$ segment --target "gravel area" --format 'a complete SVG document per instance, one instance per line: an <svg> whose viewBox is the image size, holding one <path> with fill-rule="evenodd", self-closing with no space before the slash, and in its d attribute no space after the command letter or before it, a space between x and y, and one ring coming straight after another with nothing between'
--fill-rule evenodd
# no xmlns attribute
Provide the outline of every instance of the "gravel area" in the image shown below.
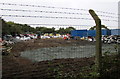
<svg viewBox="0 0 120 79"><path fill-rule="evenodd" d="M36 49L34 50L21 52L21 56L29 59L33 61L43 61L55 59L60 59L65 58L63 59L70 58L78 58L91 57L95 55L95 45L85 45L81 46L73 46L59 47L42 48ZM102 51L103 53L108 51L112 52L112 53L116 51L114 47L116 45L112 44L110 45L108 44L104 44L102 47Z"/></svg>

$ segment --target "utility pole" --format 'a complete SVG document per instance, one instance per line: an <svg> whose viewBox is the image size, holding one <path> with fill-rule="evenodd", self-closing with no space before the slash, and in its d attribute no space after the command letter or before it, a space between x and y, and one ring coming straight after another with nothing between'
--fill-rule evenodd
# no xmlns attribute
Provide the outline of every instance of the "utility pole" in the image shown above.
<svg viewBox="0 0 120 79"><path fill-rule="evenodd" d="M101 38L101 20L100 19L94 11L95 10L91 10L90 8L89 12L95 21L96 25L96 49L95 62L97 74L98 72L100 76L101 74L101 62L102 58L101 60L102 56L102 51Z"/></svg>

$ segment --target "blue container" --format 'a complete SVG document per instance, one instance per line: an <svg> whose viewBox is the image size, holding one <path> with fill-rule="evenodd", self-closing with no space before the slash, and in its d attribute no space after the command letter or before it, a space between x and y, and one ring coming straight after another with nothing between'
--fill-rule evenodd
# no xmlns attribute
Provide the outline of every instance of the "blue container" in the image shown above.
<svg viewBox="0 0 120 79"><path fill-rule="evenodd" d="M89 36L95 37L96 35L96 31L94 30L88 30L87 33L88 37Z"/></svg>
<svg viewBox="0 0 120 79"><path fill-rule="evenodd" d="M101 31L102 35L111 35L111 31L110 30L102 29L102 33Z"/></svg>
<svg viewBox="0 0 120 79"><path fill-rule="evenodd" d="M72 30L71 32L71 36L76 37L76 36L83 37L87 37L87 30Z"/></svg>
<svg viewBox="0 0 120 79"><path fill-rule="evenodd" d="M111 35L120 35L120 29L112 29L111 31Z"/></svg>
<svg viewBox="0 0 120 79"><path fill-rule="evenodd" d="M89 36L94 37L96 36L96 30L72 30L71 32L71 36L76 37L77 36L81 37L85 37ZM101 33L103 34L101 35L111 35L111 30L102 29Z"/></svg>
<svg viewBox="0 0 120 79"><path fill-rule="evenodd" d="M111 35L111 31L110 30L102 29L101 34L104 35ZM95 37L96 35L96 30L88 30L88 36L90 36Z"/></svg>

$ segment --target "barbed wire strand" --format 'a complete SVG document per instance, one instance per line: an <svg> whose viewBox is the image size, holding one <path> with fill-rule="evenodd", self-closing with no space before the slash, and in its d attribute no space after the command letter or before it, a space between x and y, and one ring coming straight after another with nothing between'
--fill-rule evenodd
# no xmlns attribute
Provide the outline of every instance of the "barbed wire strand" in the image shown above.
<svg viewBox="0 0 120 79"><path fill-rule="evenodd" d="M0 10L7 11L16 11L29 12L34 12L47 13L53 13L66 14L71 14L84 15L88 15L90 14L81 13L77 13L67 12L63 12L51 11L44 11L40 10L42 11L38 10L26 10L14 9L0 9Z"/></svg>
<svg viewBox="0 0 120 79"><path fill-rule="evenodd" d="M83 9L71 8L59 7L48 6L44 6L34 5L22 4L18 4L6 3L0 3L2 5L7 5L20 6L25 6L29 7L27 6L32 7L38 7L49 8L53 8L64 9L75 10L88 11L87 9ZM120 15L120 14L119 14L108 12L101 11L95 10L96 12L108 14L115 15Z"/></svg>
<svg viewBox="0 0 120 79"><path fill-rule="evenodd" d="M7 11L15 11L28 12L34 12L47 13L52 13L65 14L70 14L83 15L89 15L91 14L81 13L77 13L67 12L63 12L51 11L44 11L40 10L42 11L38 10L25 10L21 9L23 10L19 9L0 9L0 10ZM97 15L103 17L116 18L120 18L118 17L110 16L104 15Z"/></svg>
<svg viewBox="0 0 120 79"><path fill-rule="evenodd" d="M35 26L33 25L37 26L35 25L44 26L67 26L71 27L70 26L74 27L77 26L86 27L90 26L88 27L94 26L96 25L80 25L82 24L78 25L66 24L26 24L28 25L32 25ZM116 27L114 26L106 26L109 27Z"/></svg>
<svg viewBox="0 0 120 79"><path fill-rule="evenodd" d="M89 20L94 20L90 18L84 18L72 17L59 17L47 16L32 16L20 15L0 15L1 17L5 16L3 17L23 17L36 18L48 18L61 19L76 19ZM101 20L106 21L110 21L119 22L116 20L112 20L106 19L102 19Z"/></svg>
<svg viewBox="0 0 120 79"><path fill-rule="evenodd" d="M0 3L0 4L4 5L8 5L19 6L24 6L35 7L39 7L48 8L52 8L65 9L76 10L89 11L86 9L81 9L71 8L59 7L47 6L34 5L22 4L18 4L6 3Z"/></svg>
<svg viewBox="0 0 120 79"><path fill-rule="evenodd" d="M23 17L36 18L50 18L63 19L79 19L90 20L94 20L90 18L83 18L71 17L58 17L46 16L32 16L20 15L0 15L3 16L8 17L6 16L11 17Z"/></svg>
<svg viewBox="0 0 120 79"><path fill-rule="evenodd" d="M93 25L77 25L65 24L27 24L30 25L39 25L52 26L95 26Z"/></svg>

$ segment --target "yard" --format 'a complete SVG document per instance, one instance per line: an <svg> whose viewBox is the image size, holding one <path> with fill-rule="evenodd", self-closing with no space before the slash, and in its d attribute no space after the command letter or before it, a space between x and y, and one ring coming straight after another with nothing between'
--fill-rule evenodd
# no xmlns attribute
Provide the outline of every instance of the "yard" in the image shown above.
<svg viewBox="0 0 120 79"><path fill-rule="evenodd" d="M93 42L84 41L80 40L72 40L54 39L40 39L36 40L33 40L19 43L12 45L13 49L12 49L10 54L2 57L3 71L3 79L14 79L12 78L21 79L30 79L34 78L39 79L66 79L64 78L71 79L95 79L95 78L97 75L94 70L95 68L94 66L95 62L94 64L95 57L94 59L95 49L95 43ZM120 62L119 57L117 57L111 56L110 55L109 60L107 60L103 58L107 58L109 56L104 55L107 57L102 57L105 61L103 64L107 62L107 66L106 64L104 68L104 70L109 74L104 73L102 76L104 79L108 78L110 75L111 74L115 74L108 79L117 79L119 73L118 70L120 69L119 62ZM111 51L115 53L117 51L114 49L114 45L112 44L110 45L107 44L103 45L103 50L104 52L108 52ZM105 68L106 67L108 67L108 69Z"/></svg>

